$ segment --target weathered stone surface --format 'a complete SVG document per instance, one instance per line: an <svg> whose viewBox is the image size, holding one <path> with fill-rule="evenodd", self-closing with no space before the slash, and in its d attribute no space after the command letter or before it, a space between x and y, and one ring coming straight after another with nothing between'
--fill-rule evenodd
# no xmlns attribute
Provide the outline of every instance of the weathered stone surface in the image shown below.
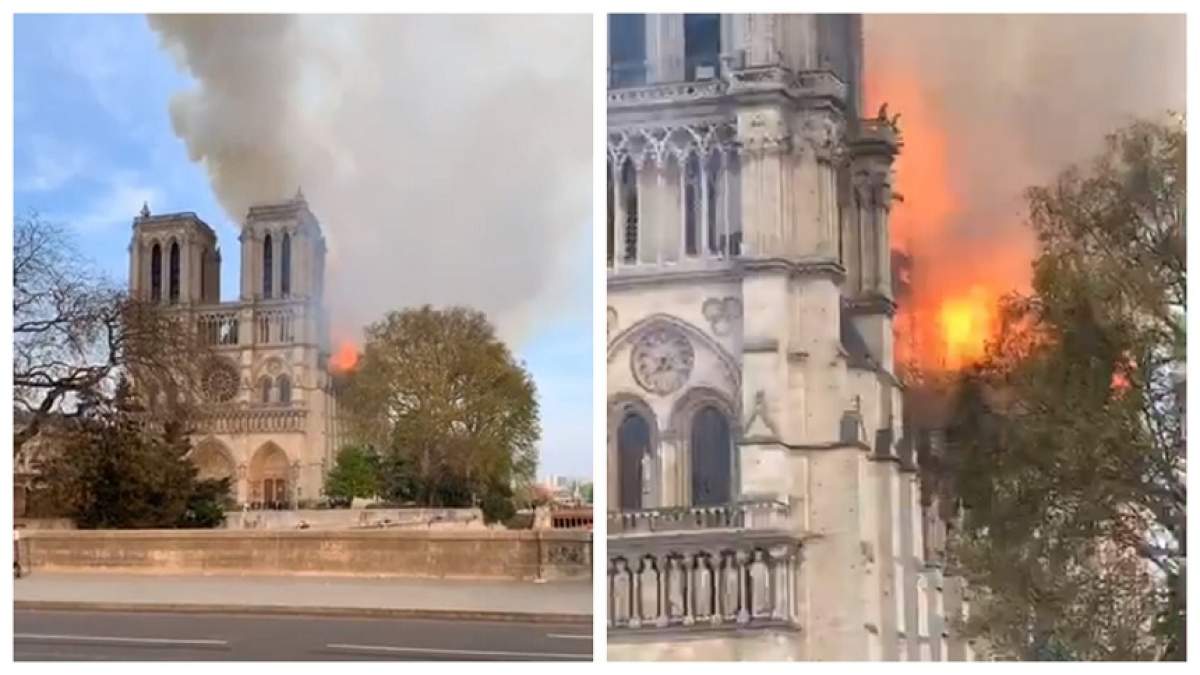
<svg viewBox="0 0 1200 675"><path fill-rule="evenodd" d="M591 577L591 534L578 531L426 531L384 530L344 531L275 531L185 530L89 531L45 530L23 534L33 568L60 571L106 571L160 573L308 574L452 578L579 579Z"/></svg>

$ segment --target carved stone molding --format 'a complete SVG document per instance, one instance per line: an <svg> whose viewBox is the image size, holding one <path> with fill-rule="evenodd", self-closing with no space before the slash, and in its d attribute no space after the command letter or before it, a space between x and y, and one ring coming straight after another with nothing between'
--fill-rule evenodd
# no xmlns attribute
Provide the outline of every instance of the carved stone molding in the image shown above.
<svg viewBox="0 0 1200 675"><path fill-rule="evenodd" d="M696 122L697 123L644 125L627 128L609 128L607 155L614 166L622 166L626 160L632 161L639 170L650 162L661 168L672 160L681 164L690 156L706 157L714 153L734 153L737 133L736 126L732 120Z"/></svg>
<svg viewBox="0 0 1200 675"><path fill-rule="evenodd" d="M741 303L736 297L726 297L724 298L707 298L702 305L702 313L714 333L719 336L724 336L729 334L733 326L742 316L742 308Z"/></svg>
<svg viewBox="0 0 1200 675"><path fill-rule="evenodd" d="M612 336L619 328L618 319L618 313L613 307L609 306L606 311L606 335L609 340Z"/></svg>
<svg viewBox="0 0 1200 675"><path fill-rule="evenodd" d="M750 416L743 426L745 439L768 440L778 440L780 436L777 426L771 415L765 392L761 389L756 392L754 405Z"/></svg>
<svg viewBox="0 0 1200 675"><path fill-rule="evenodd" d="M844 141L844 127L831 114L806 116L799 129L798 138L798 151L811 153L817 160L833 164L841 162L847 155L846 147Z"/></svg>
<svg viewBox="0 0 1200 675"><path fill-rule="evenodd" d="M687 336L681 330L669 325L660 325L645 331L637 338L631 351L631 367L636 381L646 390L661 395L670 394L682 387L690 376L695 363L695 350Z"/></svg>

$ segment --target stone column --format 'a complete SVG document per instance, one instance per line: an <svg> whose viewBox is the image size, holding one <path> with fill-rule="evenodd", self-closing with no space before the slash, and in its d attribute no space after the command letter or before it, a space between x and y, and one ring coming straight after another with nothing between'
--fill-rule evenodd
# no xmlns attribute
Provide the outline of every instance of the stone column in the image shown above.
<svg viewBox="0 0 1200 675"><path fill-rule="evenodd" d="M241 252L240 265L241 269L240 288L240 298L244 301L249 301L259 294L260 278L256 273L261 262L259 248L256 244L255 234L250 230L244 227L239 237L241 245Z"/></svg>
<svg viewBox="0 0 1200 675"><path fill-rule="evenodd" d="M790 618L790 611L788 598L791 557L790 547L785 545L771 547L770 553L772 580L772 618L776 620L786 620Z"/></svg>
<svg viewBox="0 0 1200 675"><path fill-rule="evenodd" d="M621 166L613 165L612 172L612 184L610 189L613 195L612 224L613 230L612 234L613 244L613 260L612 267L617 271L624 262L626 236L625 235L625 219L623 185L622 177L625 159L621 159Z"/></svg>
<svg viewBox="0 0 1200 675"><path fill-rule="evenodd" d="M647 83L676 82L684 79L684 23L682 14L646 14L646 25L648 73Z"/></svg>
<svg viewBox="0 0 1200 675"><path fill-rule="evenodd" d="M740 550L735 553L734 563L737 572L738 590L738 603L737 622L740 624L748 623L750 618L747 588L747 574L749 559L749 555L745 550Z"/></svg>

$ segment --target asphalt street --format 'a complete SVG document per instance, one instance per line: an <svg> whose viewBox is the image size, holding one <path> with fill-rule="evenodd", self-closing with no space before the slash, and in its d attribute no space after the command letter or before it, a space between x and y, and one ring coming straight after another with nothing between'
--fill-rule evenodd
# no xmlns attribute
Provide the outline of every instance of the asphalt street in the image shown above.
<svg viewBox="0 0 1200 675"><path fill-rule="evenodd" d="M253 661L380 660L457 661L478 660L591 661L592 647L590 624L564 624L413 619L390 619L230 614L179 614L164 612L116 612L16 610L14 614L14 658L18 661L179 661L212 660Z"/></svg>

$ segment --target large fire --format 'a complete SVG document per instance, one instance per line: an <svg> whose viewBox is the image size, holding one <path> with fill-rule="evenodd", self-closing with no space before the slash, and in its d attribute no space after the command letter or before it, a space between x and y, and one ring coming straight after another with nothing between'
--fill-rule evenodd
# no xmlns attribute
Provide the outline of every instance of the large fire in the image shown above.
<svg viewBox="0 0 1200 675"><path fill-rule="evenodd" d="M359 356L357 347L352 341L344 340L339 343L338 349L330 356L329 365L331 371L337 373L349 372L357 363Z"/></svg>
<svg viewBox="0 0 1200 675"><path fill-rule="evenodd" d="M929 370L958 370L984 357L987 341L994 335L998 299L1004 294L1027 286L1029 251L1028 242L1009 239L1000 241L980 235L989 231L1008 231L986 222L965 222L964 202L972 196L957 194L951 162L950 134L938 104L942 95L925 91L920 81L892 63L868 63L865 114L871 115L886 101L891 112L898 113L904 146L896 163L895 192L902 198L893 205L890 223L892 246L912 258L907 294L898 298L896 357L899 364Z"/></svg>

